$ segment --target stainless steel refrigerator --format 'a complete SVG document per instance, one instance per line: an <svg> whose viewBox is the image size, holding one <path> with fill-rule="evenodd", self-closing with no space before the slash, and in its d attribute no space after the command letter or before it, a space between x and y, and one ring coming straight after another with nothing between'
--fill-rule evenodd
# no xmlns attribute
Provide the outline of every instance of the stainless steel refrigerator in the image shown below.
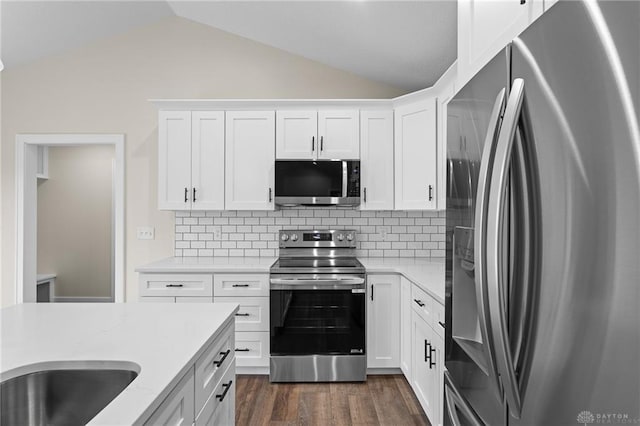
<svg viewBox="0 0 640 426"><path fill-rule="evenodd" d="M444 424L535 425L606 423L640 424L640 129L640 1L561 1L536 21L464 86L448 105L446 311Z"/></svg>

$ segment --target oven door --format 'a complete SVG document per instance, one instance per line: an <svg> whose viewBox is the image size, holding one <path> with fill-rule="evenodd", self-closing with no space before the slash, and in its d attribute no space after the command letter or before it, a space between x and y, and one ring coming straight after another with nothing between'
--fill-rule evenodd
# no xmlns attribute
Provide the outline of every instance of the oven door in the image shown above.
<svg viewBox="0 0 640 426"><path fill-rule="evenodd" d="M298 275L287 277L270 277L270 341L271 355L365 355L365 280L363 276L319 275L304 276Z"/></svg>

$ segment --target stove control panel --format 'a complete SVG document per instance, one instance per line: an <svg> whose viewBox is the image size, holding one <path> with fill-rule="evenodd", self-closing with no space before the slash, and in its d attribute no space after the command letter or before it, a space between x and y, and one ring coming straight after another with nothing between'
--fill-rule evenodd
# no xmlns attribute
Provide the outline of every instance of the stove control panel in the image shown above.
<svg viewBox="0 0 640 426"><path fill-rule="evenodd" d="M281 230L279 233L279 248L356 248L356 230Z"/></svg>

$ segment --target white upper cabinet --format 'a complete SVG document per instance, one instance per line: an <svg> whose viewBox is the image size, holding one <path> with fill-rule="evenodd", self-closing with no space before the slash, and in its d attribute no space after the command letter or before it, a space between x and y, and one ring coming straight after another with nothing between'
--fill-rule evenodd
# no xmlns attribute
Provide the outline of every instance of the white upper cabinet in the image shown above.
<svg viewBox="0 0 640 426"><path fill-rule="evenodd" d="M458 0L458 71L462 84L467 81L514 38L518 35L543 13L543 0L528 0L523 4L516 0Z"/></svg>
<svg viewBox="0 0 640 426"><path fill-rule="evenodd" d="M191 173L191 210L224 210L225 153L224 132L224 111L192 111Z"/></svg>
<svg viewBox="0 0 640 426"><path fill-rule="evenodd" d="M159 210L187 210L191 208L190 201L191 179L191 111L160 111L158 129L159 134L158 203Z"/></svg>
<svg viewBox="0 0 640 426"><path fill-rule="evenodd" d="M319 150L317 142L317 111L300 110L286 111L277 110L276 115L276 158L281 159L310 159L315 158L317 149Z"/></svg>
<svg viewBox="0 0 640 426"><path fill-rule="evenodd" d="M437 208L437 157L436 122L436 98L431 98L400 106L395 111L395 209L400 210L433 210Z"/></svg>
<svg viewBox="0 0 640 426"><path fill-rule="evenodd" d="M159 111L159 134L158 205L160 210L224 210L224 111Z"/></svg>
<svg viewBox="0 0 640 426"><path fill-rule="evenodd" d="M359 120L359 110L278 110L276 114L276 158L281 159L360 159Z"/></svg>
<svg viewBox="0 0 640 426"><path fill-rule="evenodd" d="M394 165L393 161L394 151L393 128L393 111L378 110L380 111L361 111L360 116L361 200L360 210L394 210Z"/></svg>
<svg viewBox="0 0 640 426"><path fill-rule="evenodd" d="M318 112L318 136L320 140L320 149L318 153L318 159L360 159L359 122L359 112L355 110L323 111L322 110Z"/></svg>
<svg viewBox="0 0 640 426"><path fill-rule="evenodd" d="M273 200L275 148L275 111L227 111L226 116L226 168L225 191L225 205L227 210L274 210Z"/></svg>

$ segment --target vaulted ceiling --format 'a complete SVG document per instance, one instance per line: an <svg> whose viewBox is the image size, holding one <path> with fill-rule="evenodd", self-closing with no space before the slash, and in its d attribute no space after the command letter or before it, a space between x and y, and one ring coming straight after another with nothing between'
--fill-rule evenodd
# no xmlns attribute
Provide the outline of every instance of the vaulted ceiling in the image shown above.
<svg viewBox="0 0 640 426"><path fill-rule="evenodd" d="M403 1L310 1L300 0L278 1L112 1L6 1L1 2L2 25L0 35L2 39L0 55L5 68L11 68L54 54L59 53L172 16L177 16L195 21L347 71L409 91L431 86L456 59L457 5L455 0Z"/></svg>

